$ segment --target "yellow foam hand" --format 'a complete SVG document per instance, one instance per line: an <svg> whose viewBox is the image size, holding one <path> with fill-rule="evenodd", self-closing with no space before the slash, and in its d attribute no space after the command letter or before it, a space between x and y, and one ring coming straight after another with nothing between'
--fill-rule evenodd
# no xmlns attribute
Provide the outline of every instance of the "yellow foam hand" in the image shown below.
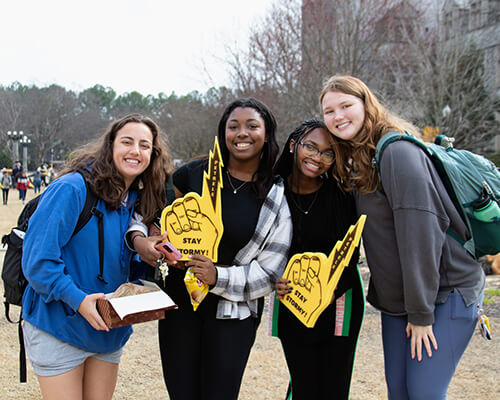
<svg viewBox="0 0 500 400"><path fill-rule="evenodd" d="M351 226L342 241L338 241L329 256L318 252L308 252L294 255L287 264L283 277L291 282L292 292L283 297L282 302L296 317L308 327L313 327L321 314L331 302L334 291L340 279L342 272L349 263L355 249L359 243L366 218L363 214L355 225Z"/></svg>
<svg viewBox="0 0 500 400"><path fill-rule="evenodd" d="M327 269L321 266L326 266L326 256L322 253L301 253L293 256L288 265L284 277L290 281L293 288L292 292L283 299L286 305L307 325L318 309L321 306L323 289L323 283L326 280L320 278L320 273Z"/></svg>
<svg viewBox="0 0 500 400"><path fill-rule="evenodd" d="M189 255L198 254L206 256L216 263L218 255L218 247L223 231L221 204L221 198L222 178L221 169L223 165L218 143L216 137L213 151L210 152L208 173L204 172L202 195L192 192L187 193L184 197L177 199L162 211L161 220L161 233L167 231L169 241L178 249L182 256L181 260L187 260Z"/></svg>

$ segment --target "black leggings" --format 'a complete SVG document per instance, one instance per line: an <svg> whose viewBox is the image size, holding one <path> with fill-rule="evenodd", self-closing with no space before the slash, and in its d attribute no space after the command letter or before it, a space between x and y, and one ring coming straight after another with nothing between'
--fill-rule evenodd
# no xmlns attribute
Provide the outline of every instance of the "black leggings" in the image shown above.
<svg viewBox="0 0 500 400"><path fill-rule="evenodd" d="M173 275L181 275L174 272L169 275L167 291L180 308L166 312L166 318L159 321L159 342L164 379L171 400L237 400L245 367L256 336L256 330L259 322L257 318L250 317L243 320L233 319L223 320L215 318L219 297L211 294L206 297L194 313L183 281Z"/></svg>
<svg viewBox="0 0 500 400"><path fill-rule="evenodd" d="M349 399L349 393L356 346L363 316L364 308L364 300L360 282L356 281L351 290L352 305L348 336L334 336L336 311L335 304L331 304L320 316L314 328L307 328L283 306L279 304L279 333L290 374L291 380L293 400L318 400L322 399L345 400Z"/></svg>
<svg viewBox="0 0 500 400"><path fill-rule="evenodd" d="M9 189L7 189L3 188L2 191L3 200L3 204L7 204L8 200Z"/></svg>

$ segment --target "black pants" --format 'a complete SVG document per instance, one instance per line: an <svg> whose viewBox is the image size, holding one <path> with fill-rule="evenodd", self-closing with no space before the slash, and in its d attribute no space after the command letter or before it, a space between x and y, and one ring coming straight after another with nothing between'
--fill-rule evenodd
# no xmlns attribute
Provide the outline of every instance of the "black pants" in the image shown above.
<svg viewBox="0 0 500 400"><path fill-rule="evenodd" d="M7 189L3 188L2 191L3 200L3 204L7 204L8 200L8 197L9 189Z"/></svg>
<svg viewBox="0 0 500 400"><path fill-rule="evenodd" d="M171 268L166 291L178 305L180 309L167 311L165 320L159 320L159 341L164 379L171 400L237 400L242 378L252 346L255 340L258 319L251 317L241 320L221 320L215 318L219 297L209 294L194 313L182 280L183 276Z"/></svg>
<svg viewBox="0 0 500 400"><path fill-rule="evenodd" d="M283 305L279 303L278 330L288 367L290 372L293 400L320 400L324 399L337 400L345 400L349 399L349 393L356 347L364 311L364 300L360 282L354 281L351 290L351 309L348 336L334 336L336 312L335 304L331 304L320 316L314 328L307 328Z"/></svg>

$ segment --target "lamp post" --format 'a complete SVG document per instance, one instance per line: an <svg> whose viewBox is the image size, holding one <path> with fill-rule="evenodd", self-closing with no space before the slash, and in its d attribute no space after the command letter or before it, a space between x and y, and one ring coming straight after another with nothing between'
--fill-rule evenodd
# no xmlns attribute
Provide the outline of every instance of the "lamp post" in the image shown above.
<svg viewBox="0 0 500 400"><path fill-rule="evenodd" d="M50 160L52 164L54 161L54 148L62 142L61 140L57 140L59 141L52 142L50 149L51 156Z"/></svg>
<svg viewBox="0 0 500 400"><path fill-rule="evenodd" d="M7 134L9 138L13 141L13 158L14 156L13 163L14 163L19 160L19 148L18 143L23 137L23 131L8 131Z"/></svg>
<svg viewBox="0 0 500 400"><path fill-rule="evenodd" d="M21 143L23 150L23 168L26 172L27 174L28 170L28 146L31 142L31 140L26 136L22 136L22 138L18 141Z"/></svg>

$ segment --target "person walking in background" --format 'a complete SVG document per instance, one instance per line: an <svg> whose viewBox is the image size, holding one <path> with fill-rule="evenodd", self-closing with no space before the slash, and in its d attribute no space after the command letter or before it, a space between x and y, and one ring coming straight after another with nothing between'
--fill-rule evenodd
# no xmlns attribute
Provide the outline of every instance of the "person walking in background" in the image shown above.
<svg viewBox="0 0 500 400"><path fill-rule="evenodd" d="M48 170L48 175L49 179L48 184L57 178L57 173L54 168L52 163L51 163Z"/></svg>
<svg viewBox="0 0 500 400"><path fill-rule="evenodd" d="M12 187L18 188L17 187L17 181L20 176L23 169L20 162L18 161L16 161L12 170L12 181L13 179ZM21 193L19 190L18 193L19 200L21 200Z"/></svg>
<svg viewBox="0 0 500 400"><path fill-rule="evenodd" d="M13 184L12 182L12 178L9 174L7 170L4 170L2 174L1 180L2 190L3 205L7 205L8 201L8 199L9 191Z"/></svg>
<svg viewBox="0 0 500 400"><path fill-rule="evenodd" d="M49 182L48 175L48 173L46 163L42 163L37 169L37 170L35 171L40 172L43 186L47 186Z"/></svg>
<svg viewBox="0 0 500 400"><path fill-rule="evenodd" d="M465 241L470 235L448 194L432 162L418 146L406 141L398 141L387 147L378 171L372 164L377 143L389 131L406 131L418 136L418 130L406 121L392 114L383 106L363 82L353 76L333 76L325 84L319 98L324 120L336 143L336 161L332 171L345 190L354 192L358 214L367 214L363 237L363 242L371 275L367 299L381 314L386 381L390 400L420 399L430 400L445 399L447 390L458 363L472 336L477 322L477 308L481 306L485 282L485 276L480 266L456 239L447 233L448 229Z"/></svg>
<svg viewBox="0 0 500 400"><path fill-rule="evenodd" d="M306 327L280 302L275 302L272 311L272 321L277 321L277 335L282 343L291 378L291 385L287 397L296 400L348 399L356 346L364 313L364 296L359 271L357 267L358 255L357 251L341 277L330 304L323 312L313 328ZM353 195L345 193L331 175L331 168L335 160L331 136L323 122L318 120L308 120L299 125L290 135L275 166L275 172L285 180L285 191L293 220L293 236L289 256L306 252L322 252L328 256L338 240L342 240L351 225L357 221ZM281 277L277 282L277 299L283 298L294 286Z"/></svg>
<svg viewBox="0 0 500 400"><path fill-rule="evenodd" d="M179 307L159 322L159 342L164 378L170 398L174 400L237 400L243 375L263 311L264 297L274 289L275 281L283 273L291 238L292 225L282 180L273 176L272 168L278 153L275 118L266 105L255 98L234 100L224 111L218 125L218 138L223 160L223 187L221 191L223 233L218 249L218 261L214 264L208 257L193 255L186 263L199 279L211 287L207 296L194 312L184 281L185 270L170 268L165 283L165 289ZM203 174L209 166L207 157L189 162L172 175L177 198L190 192L202 193ZM132 231L135 248L143 260L153 263L161 256L153 247L162 237L143 238L147 232L144 226L141 234Z"/></svg>
<svg viewBox="0 0 500 400"><path fill-rule="evenodd" d="M34 192L35 194L40 193L42 181L42 176L40 172L40 171L36 170L33 176L33 180Z"/></svg>
<svg viewBox="0 0 500 400"><path fill-rule="evenodd" d="M28 190L30 182L29 178L26 176L26 172L24 170L22 171L21 171L20 175L17 180L16 187L18 189L19 193L19 198L22 202L23 205L25 202L27 190Z"/></svg>
<svg viewBox="0 0 500 400"><path fill-rule="evenodd" d="M135 208L147 222L153 221L156 211L165 203L165 184L169 176L171 160L168 149L161 138L159 127L149 118L133 113L113 122L102 137L72 154L68 165L60 177L49 185L41 195L37 208L31 217L24 241L22 265L28 284L23 297L22 317L27 354L37 376L44 400L77 399L112 400L117 378L118 366L123 349L132 332L131 326L109 329L96 309L96 300L105 298L104 293L112 292L129 279L131 252L125 245L124 236ZM73 235L74 229L85 202L88 187L98 198L92 218L79 232ZM98 214L102 216L105 238L105 253L100 255L98 237ZM103 269L99 268L101 257Z"/></svg>
<svg viewBox="0 0 500 400"><path fill-rule="evenodd" d="M17 179L21 172L23 168L22 167L20 161L16 161L12 170L12 174L13 184L14 186L17 182Z"/></svg>

